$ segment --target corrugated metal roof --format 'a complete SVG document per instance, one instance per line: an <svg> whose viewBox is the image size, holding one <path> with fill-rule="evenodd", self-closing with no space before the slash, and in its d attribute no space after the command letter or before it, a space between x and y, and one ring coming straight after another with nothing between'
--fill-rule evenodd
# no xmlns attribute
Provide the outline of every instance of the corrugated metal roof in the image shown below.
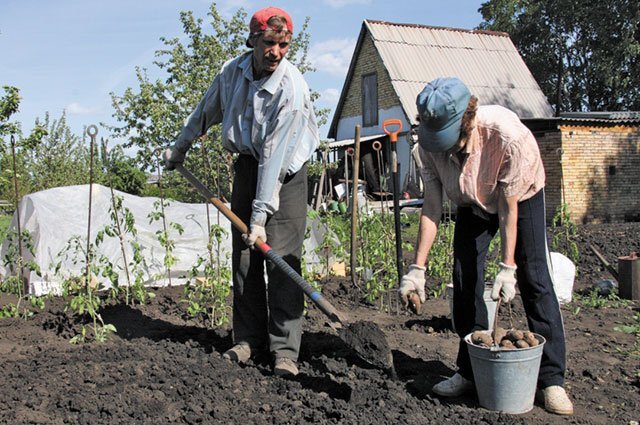
<svg viewBox="0 0 640 425"><path fill-rule="evenodd" d="M598 122L614 124L633 124L635 125L640 124L640 112L636 111L617 111L613 112L569 112L561 113L561 118L563 122L568 121L591 122Z"/></svg>
<svg viewBox="0 0 640 425"><path fill-rule="evenodd" d="M507 34L499 32L470 30L365 20L359 38L342 94L333 118L329 135L334 138L341 112L344 93L351 82L356 57L359 53L363 38L368 31L371 36L383 62L409 121L414 125L417 112L415 101L417 95L429 81L442 76L456 76L466 83L482 104L497 104L507 107L517 113L523 119L552 117L554 112L549 103Z"/></svg>
<svg viewBox="0 0 640 425"><path fill-rule="evenodd" d="M553 116L553 110L507 34L498 32L476 31L414 25L398 24L376 21L365 21L365 25L368 29L372 37L402 104L412 124L418 124L414 120L417 113L415 101L417 95L429 81L441 76L456 76L466 83L470 89L479 99L481 104L500 104L513 110L522 118L543 118Z"/></svg>

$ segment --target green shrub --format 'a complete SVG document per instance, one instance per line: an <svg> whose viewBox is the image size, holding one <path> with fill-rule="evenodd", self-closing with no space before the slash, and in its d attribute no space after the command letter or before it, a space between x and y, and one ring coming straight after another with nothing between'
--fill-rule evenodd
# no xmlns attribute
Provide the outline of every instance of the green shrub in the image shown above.
<svg viewBox="0 0 640 425"><path fill-rule="evenodd" d="M8 215L0 215L0 244L3 242L6 237L8 228L10 224L12 217Z"/></svg>

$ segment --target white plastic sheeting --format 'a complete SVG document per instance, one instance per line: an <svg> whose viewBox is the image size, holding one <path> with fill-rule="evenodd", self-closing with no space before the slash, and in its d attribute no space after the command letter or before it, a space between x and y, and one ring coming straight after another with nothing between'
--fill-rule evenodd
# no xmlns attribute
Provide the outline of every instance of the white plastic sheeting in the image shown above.
<svg viewBox="0 0 640 425"><path fill-rule="evenodd" d="M85 265L84 252L86 248L89 193L89 185L81 185L55 188L27 195L21 200L19 209L21 228L29 232L33 241L35 257L23 250L25 261L34 260L41 270L41 276L32 271L28 276L30 292L36 295L61 292L61 284L65 277L83 274ZM179 223L184 229L182 235L169 226L169 237L175 244L172 255L177 259L171 270L171 285L185 284L188 273L196 262L199 255L207 255L207 204L190 204L165 200L165 216L167 223ZM155 233L163 228L162 220L151 222L148 215L154 211L154 203L160 198L135 196L114 190L115 195L122 198L122 207L130 210L134 217L137 234L134 239L140 244L146 265L143 272L146 286L166 286L169 282L163 260L166 252ZM110 188L94 184L92 194L90 242L95 242L96 234L112 221L109 210L112 204ZM104 255L114 266L114 270L118 273L120 285L126 285L127 281L119 238L106 236L97 248L97 256ZM231 249L230 223L223 215L218 213L214 206L209 205L210 224L218 224L228 232L222 242L220 260L230 267ZM316 226L312 226L311 236L305 242L305 259L308 267L313 267L319 261L313 251L317 244L317 235L322 232ZM80 236L82 251L65 260L60 254L72 238ZM131 244L135 237L125 234L124 239L127 261L131 263L133 254ZM4 258L8 248L8 240L4 240L0 252L0 258ZM15 213L8 232L15 232L17 227L17 217ZM0 278L6 277L10 271L0 263ZM100 282L107 288L111 285L107 279L99 278ZM56 273L58 263L60 267Z"/></svg>
<svg viewBox="0 0 640 425"><path fill-rule="evenodd" d="M553 280L555 293L560 304L570 303L572 300L572 295L576 269L575 264L567 257L557 252L551 252L550 254L553 271Z"/></svg>

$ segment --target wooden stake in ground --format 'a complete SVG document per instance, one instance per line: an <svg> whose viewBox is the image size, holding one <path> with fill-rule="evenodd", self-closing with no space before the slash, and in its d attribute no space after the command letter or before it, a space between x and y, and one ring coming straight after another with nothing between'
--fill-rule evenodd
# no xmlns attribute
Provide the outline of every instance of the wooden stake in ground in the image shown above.
<svg viewBox="0 0 640 425"><path fill-rule="evenodd" d="M359 169L360 147L360 135L361 129L360 125L356 125L354 143L355 147L353 169L353 180L352 189L353 193L351 201L351 250L350 254L351 266L351 279L354 286L358 287L356 276L356 256L357 242L356 231L357 221L358 201L357 196ZM346 165L346 157L345 159L345 167Z"/></svg>
<svg viewBox="0 0 640 425"><path fill-rule="evenodd" d="M129 294L132 287L129 269L129 265L126 253L125 238L124 233L122 229L119 212L119 208L117 204L113 186L112 170L108 168L107 172L109 183L110 192L113 211L113 217L115 221L120 246L124 264L124 268L127 282L126 299L126 304L129 304ZM108 163L107 146L106 140L102 139L103 155L103 163Z"/></svg>
<svg viewBox="0 0 640 425"><path fill-rule="evenodd" d="M164 233L167 239L169 234L165 215L165 210L164 193L162 185L161 165L160 158L160 150L156 150L156 158L158 178L159 197L160 203L161 216L163 227ZM165 264L165 267L168 279L168 286L172 286L171 273L171 267ZM164 247L167 252L167 247L165 243Z"/></svg>
<svg viewBox="0 0 640 425"><path fill-rule="evenodd" d="M20 199L17 175L16 154L16 142L13 133L11 136L11 143L13 167L14 192L15 194L15 207L17 223L18 256L17 261L17 272L19 284L24 294L28 294L28 282L23 280L23 267L22 244L22 238L19 203Z"/></svg>

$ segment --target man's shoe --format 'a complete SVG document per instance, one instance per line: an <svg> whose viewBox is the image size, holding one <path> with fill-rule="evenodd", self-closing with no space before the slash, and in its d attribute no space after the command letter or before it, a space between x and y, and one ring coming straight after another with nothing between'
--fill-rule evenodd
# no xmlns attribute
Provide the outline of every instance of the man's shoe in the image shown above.
<svg viewBox="0 0 640 425"><path fill-rule="evenodd" d="M246 363L250 359L251 355L251 350L248 344L236 344L222 355L223 358L234 362L241 363Z"/></svg>
<svg viewBox="0 0 640 425"><path fill-rule="evenodd" d="M279 357L281 358L276 358L273 373L277 376L296 376L299 372L296 362L291 359L283 357Z"/></svg>
<svg viewBox="0 0 640 425"><path fill-rule="evenodd" d="M560 386L555 385L544 388L542 391L544 399L544 407L548 412L560 415L572 415L574 411L573 405L564 388Z"/></svg>
<svg viewBox="0 0 640 425"><path fill-rule="evenodd" d="M450 378L435 385L432 389L433 392L441 396L448 397L457 397L474 389L474 383L461 376L460 374L456 373Z"/></svg>

